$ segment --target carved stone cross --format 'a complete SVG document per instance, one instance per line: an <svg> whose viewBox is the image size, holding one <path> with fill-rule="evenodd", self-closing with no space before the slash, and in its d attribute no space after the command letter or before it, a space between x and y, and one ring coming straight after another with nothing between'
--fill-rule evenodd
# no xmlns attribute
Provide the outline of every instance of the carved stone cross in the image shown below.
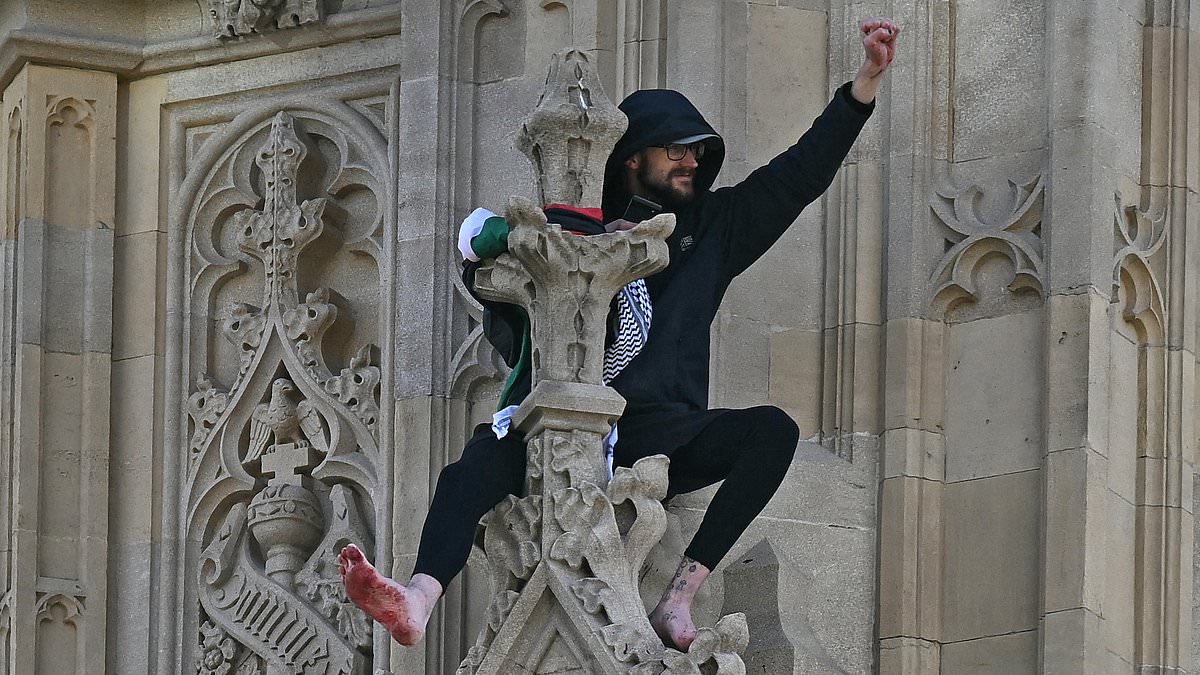
<svg viewBox="0 0 1200 675"><path fill-rule="evenodd" d="M317 458L315 450L310 444L304 442L277 444L268 452L261 457L261 470L264 475L272 475L267 485L302 485L302 476L298 471L313 466Z"/></svg>

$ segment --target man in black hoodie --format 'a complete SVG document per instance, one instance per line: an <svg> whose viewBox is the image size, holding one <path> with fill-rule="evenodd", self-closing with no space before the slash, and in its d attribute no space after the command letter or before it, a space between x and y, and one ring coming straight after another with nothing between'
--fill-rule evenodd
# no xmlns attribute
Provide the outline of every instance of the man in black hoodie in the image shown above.
<svg viewBox="0 0 1200 675"><path fill-rule="evenodd" d="M695 592L777 490L792 460L800 432L793 421L777 407L762 406L741 410L707 408L710 327L729 284L774 244L804 208L824 193L871 113L881 79L894 58L899 27L887 19L867 19L860 26L866 57L854 80L840 87L827 107L797 143L734 186L711 190L724 158L724 141L682 94L668 90L637 91L620 104L630 123L607 162L602 207L604 221L630 227L622 218L633 194L657 202L678 217L669 241L670 264L645 281L654 312L648 336L640 351L610 383L627 401L614 451L616 465L629 466L643 457L665 453L671 458L669 494L690 492L723 481L650 620L666 644L686 651L697 635L690 613ZM426 524L412 581L405 587L378 574L352 545L339 557L349 598L386 626L403 645L420 639L433 606L445 586L462 568L477 519L508 494L520 494L524 477L524 443L517 437L494 438L485 430L474 437L460 460L442 471ZM448 538L446 531L466 533Z"/></svg>
<svg viewBox="0 0 1200 675"><path fill-rule="evenodd" d="M855 79L839 88L825 110L798 142L734 186L711 190L724 158L723 140L683 95L669 90L638 91L619 105L629 118L629 127L613 151L606 168L603 202L605 220L619 218L633 194L651 199L677 215L676 229L668 240L671 261L665 270L646 279L654 312L648 343L610 384L627 400L615 449L616 465L629 466L642 457L661 453L670 456L670 493L690 492L723 480L672 581L649 619L665 642L685 650L696 635L689 611L695 592L777 490L792 460L800 431L784 411L769 405L743 410L707 409L710 327L730 282L773 246L804 208L825 192L874 106L875 93L894 56L898 26L884 19L867 19L860 24L866 58Z"/></svg>

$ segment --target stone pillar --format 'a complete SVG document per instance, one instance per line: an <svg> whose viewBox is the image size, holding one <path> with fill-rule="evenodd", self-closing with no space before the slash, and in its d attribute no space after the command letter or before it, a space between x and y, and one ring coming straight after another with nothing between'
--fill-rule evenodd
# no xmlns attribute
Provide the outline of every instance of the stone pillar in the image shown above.
<svg viewBox="0 0 1200 675"><path fill-rule="evenodd" d="M1054 81L1081 81L1083 89L1070 94L1055 86L1051 100L1051 189L1047 203L1050 261L1047 441L1043 619L1045 648L1040 666L1047 672L1082 673L1131 668L1140 673L1190 672L1191 608L1184 591L1191 585L1195 359L1195 85L1186 78L1189 62L1194 66L1194 24L1186 4L1149 2L1142 17L1128 17L1112 8L1101 15L1064 1L1051 4ZM1130 74L1140 78L1140 87L1125 86ZM1112 53L1113 40L1133 47Z"/></svg>
<svg viewBox="0 0 1200 675"><path fill-rule="evenodd" d="M1187 3L1149 2L1132 13L1113 4L1054 2L897 4L911 56L898 61L883 103L892 145L888 186L887 357L880 521L880 671L884 674L1190 672L1192 553L1195 356L1195 87L1186 72L1195 61L1194 30ZM995 34L985 28L997 25L1021 27Z"/></svg>
<svg viewBox="0 0 1200 675"><path fill-rule="evenodd" d="M7 534L0 569L4 584L0 651L9 672L37 674L104 673L108 542L108 484L115 180L116 77L109 73L32 65L25 66L3 95L3 177L0 192L4 222L0 284L0 394L0 501L12 511L0 510Z"/></svg>

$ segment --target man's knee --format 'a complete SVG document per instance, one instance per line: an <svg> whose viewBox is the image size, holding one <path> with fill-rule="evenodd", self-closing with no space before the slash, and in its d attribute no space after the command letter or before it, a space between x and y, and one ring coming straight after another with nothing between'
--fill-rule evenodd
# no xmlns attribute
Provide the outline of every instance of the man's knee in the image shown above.
<svg viewBox="0 0 1200 675"><path fill-rule="evenodd" d="M457 490L463 488L473 472L468 468L462 460L460 460L444 466L439 473L438 486L448 489Z"/></svg>
<svg viewBox="0 0 1200 675"><path fill-rule="evenodd" d="M759 406L753 409L756 413L756 432L762 435L768 445L775 451L782 455L786 455L789 461L794 454L800 435L799 427L791 417L781 409L775 406Z"/></svg>

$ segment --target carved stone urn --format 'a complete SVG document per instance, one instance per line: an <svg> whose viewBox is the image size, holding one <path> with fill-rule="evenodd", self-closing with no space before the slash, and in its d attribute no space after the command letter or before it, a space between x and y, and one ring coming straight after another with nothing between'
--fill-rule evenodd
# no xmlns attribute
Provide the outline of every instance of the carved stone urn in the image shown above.
<svg viewBox="0 0 1200 675"><path fill-rule="evenodd" d="M250 501L248 513L248 526L251 534L263 550L265 559L265 571L268 577L288 588L292 587L295 574L302 568L322 538L324 531L321 502L312 492L300 485L283 483L267 486Z"/></svg>

